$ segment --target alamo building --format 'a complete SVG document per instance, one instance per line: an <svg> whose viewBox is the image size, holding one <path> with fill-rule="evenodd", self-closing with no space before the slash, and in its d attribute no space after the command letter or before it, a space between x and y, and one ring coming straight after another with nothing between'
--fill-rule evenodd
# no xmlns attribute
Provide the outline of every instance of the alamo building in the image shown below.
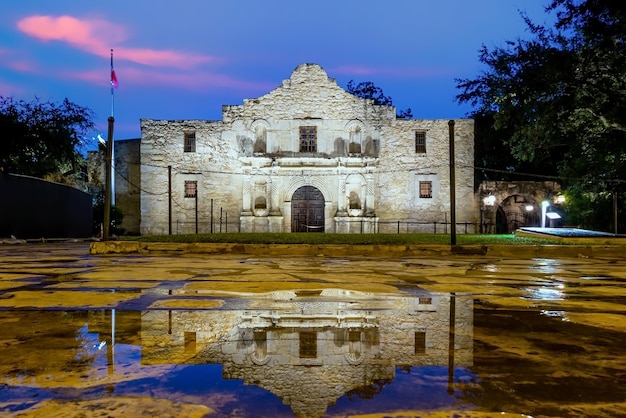
<svg viewBox="0 0 626 418"><path fill-rule="evenodd" d="M176 233L245 232L394 233L402 222L413 221L424 226L411 232L433 232L433 225L440 224L437 233L442 233L450 218L449 120L397 119L395 107L376 105L372 100L356 97L343 89L317 64L302 64L277 88L261 97L244 100L242 105L223 105L222 120L141 120L141 137L138 148L130 154L137 156L139 161L116 166L130 181L116 181L116 195L125 217L122 225L143 235ZM474 233L476 221L476 199L474 191L474 124L472 119L456 119L454 125L456 218L458 231ZM123 208L125 198L139 209Z"/></svg>

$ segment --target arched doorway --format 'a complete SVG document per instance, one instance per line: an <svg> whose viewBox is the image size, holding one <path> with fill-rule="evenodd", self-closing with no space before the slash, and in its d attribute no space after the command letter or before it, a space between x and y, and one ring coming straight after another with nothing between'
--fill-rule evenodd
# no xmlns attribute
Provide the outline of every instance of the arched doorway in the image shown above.
<svg viewBox="0 0 626 418"><path fill-rule="evenodd" d="M527 196L517 195L512 195L504 199L496 214L496 233L501 234L513 233L518 228L526 226L538 226L540 219L539 213L540 209L532 197Z"/></svg>
<svg viewBox="0 0 626 418"><path fill-rule="evenodd" d="M325 219L324 214L325 203L323 195L320 190L312 186L302 186L295 191L292 197L291 206L291 232L324 232Z"/></svg>

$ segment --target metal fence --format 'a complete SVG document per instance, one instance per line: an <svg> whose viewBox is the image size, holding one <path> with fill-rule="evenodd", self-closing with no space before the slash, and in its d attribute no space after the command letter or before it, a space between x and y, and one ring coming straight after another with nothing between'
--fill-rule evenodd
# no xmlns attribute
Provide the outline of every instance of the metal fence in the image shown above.
<svg viewBox="0 0 626 418"><path fill-rule="evenodd" d="M362 220L347 221L343 220L349 224L347 230L353 234L373 233L378 234L448 234L452 231L450 222L440 221L394 220L379 221L373 224L372 221ZM207 221L184 221L173 221L172 226L172 234L188 234L237 233L241 232L241 224L238 218L234 221L229 220L228 215L221 218ZM458 222L456 225L456 234L466 234L481 233L494 230L493 225L486 223ZM328 233L336 233L337 231L333 229L325 231Z"/></svg>

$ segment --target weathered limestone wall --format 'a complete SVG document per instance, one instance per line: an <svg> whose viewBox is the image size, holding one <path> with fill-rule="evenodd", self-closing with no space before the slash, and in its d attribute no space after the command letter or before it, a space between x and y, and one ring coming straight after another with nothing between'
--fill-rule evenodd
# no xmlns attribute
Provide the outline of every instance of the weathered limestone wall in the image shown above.
<svg viewBox="0 0 626 418"><path fill-rule="evenodd" d="M288 232L292 230L292 196L301 186L314 186L323 196L323 232L377 232L377 222L387 220L417 220L430 223L450 220L448 120L396 120L394 107L380 106L347 93L316 64L302 64L277 89L256 99L246 99L242 105L223 106L222 121L169 121L142 119L141 162L142 193L141 198L141 233L146 234L168 234L168 208L171 189L173 233L194 232L197 218L200 232L209 232L212 201L214 222L220 211L228 214L229 222L238 221L229 231L272 232ZM455 125L457 222L474 222L473 163L473 120L457 120ZM316 152L300 152L300 126L316 127ZM427 135L427 153L415 153L415 131L425 131ZM184 134L187 130L196 132L196 152L183 152ZM184 197L184 181L198 181L198 199ZM419 198L419 180L432 181L433 198ZM168 166L171 166L171 184L168 176Z"/></svg>
<svg viewBox="0 0 626 418"><path fill-rule="evenodd" d="M377 213L381 218L396 219L416 219L420 221L434 221L443 222L450 219L449 130L449 120L396 120L384 129L379 161L379 193ZM454 129L456 200L457 222L475 222L474 212L473 173L474 131L473 120L456 120ZM428 199L419 198L419 180L433 182L433 197ZM426 131L426 153L415 153L415 131Z"/></svg>

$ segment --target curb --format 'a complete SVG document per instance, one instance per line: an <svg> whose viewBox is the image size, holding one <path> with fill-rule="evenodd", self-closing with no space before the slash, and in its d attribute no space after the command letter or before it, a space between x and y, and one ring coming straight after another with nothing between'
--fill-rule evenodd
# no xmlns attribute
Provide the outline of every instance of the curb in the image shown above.
<svg viewBox="0 0 626 418"><path fill-rule="evenodd" d="M171 243L124 241L91 242L89 251L90 255L121 254L164 255L238 255L261 256L312 256L345 257L355 256L364 257L426 257L465 256L523 258L580 258L601 257L626 258L626 247L618 245L510 245L481 246L419 245L359 245L323 244L319 245L303 244L247 244L225 243Z"/></svg>

